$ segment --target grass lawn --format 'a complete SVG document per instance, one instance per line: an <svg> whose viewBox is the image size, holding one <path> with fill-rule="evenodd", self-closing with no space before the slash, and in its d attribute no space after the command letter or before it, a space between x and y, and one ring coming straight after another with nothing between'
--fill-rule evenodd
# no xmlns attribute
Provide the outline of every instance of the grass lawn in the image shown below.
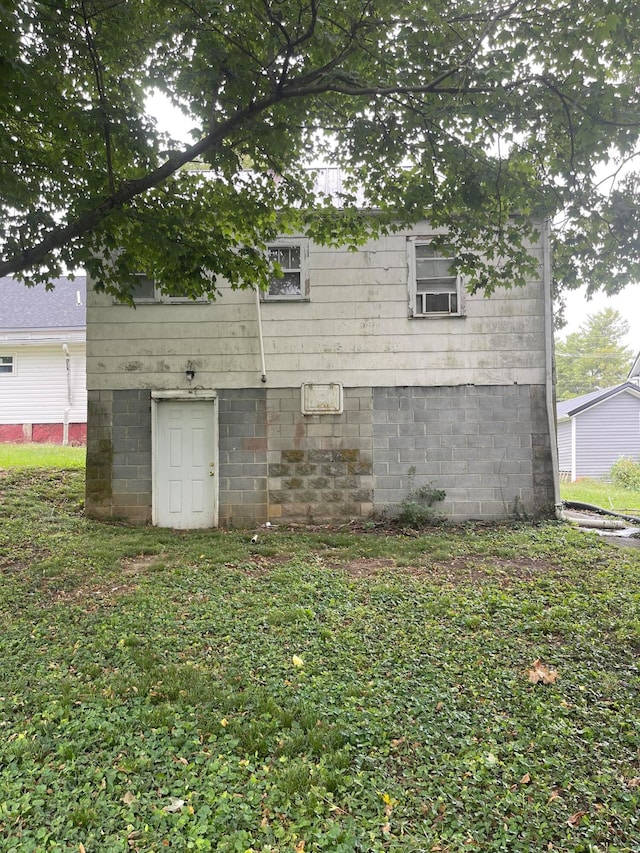
<svg viewBox="0 0 640 853"><path fill-rule="evenodd" d="M640 833L640 552L560 524L438 528L419 536L355 530L302 532L277 527L261 532L255 547L242 532L177 532L94 523L82 517L82 471L0 471L0 645L3 664L0 676L0 850L102 853L175 850L275 853L538 851L638 852Z"/></svg>
<svg viewBox="0 0 640 853"><path fill-rule="evenodd" d="M573 483L560 483L561 499L588 503L609 510L635 515L640 513L640 491L621 488L609 482L587 478L582 478Z"/></svg>
<svg viewBox="0 0 640 853"><path fill-rule="evenodd" d="M33 468L49 469L53 468L66 469L76 469L85 468L86 448L82 447L63 446L55 444L25 443L0 443L0 469Z"/></svg>

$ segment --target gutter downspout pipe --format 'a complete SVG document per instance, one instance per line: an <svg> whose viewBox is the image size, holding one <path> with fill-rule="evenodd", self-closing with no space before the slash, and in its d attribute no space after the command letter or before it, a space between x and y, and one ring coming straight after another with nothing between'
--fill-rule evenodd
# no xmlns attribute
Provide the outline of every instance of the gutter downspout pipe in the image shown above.
<svg viewBox="0 0 640 853"><path fill-rule="evenodd" d="M70 354L68 346L65 342L62 347L65 358L67 393L67 405L64 410L63 415L63 435L62 444L66 447L69 443L69 423L70 413L72 406L71 378L70 365Z"/></svg>
<svg viewBox="0 0 640 853"><path fill-rule="evenodd" d="M267 380L265 358L261 312L261 306L259 289L257 284L255 288L257 318L259 338L259 342L261 361L261 382L266 384Z"/></svg>
<svg viewBox="0 0 640 853"><path fill-rule="evenodd" d="M545 387L546 405L552 465L555 515L557 519L561 520L563 515L563 506L560 495L559 484L559 462L558 458L556 416L554 404L554 349L553 326L552 283L550 237L550 225L549 220L545 220L543 228L543 262L542 269L544 290L545 344Z"/></svg>

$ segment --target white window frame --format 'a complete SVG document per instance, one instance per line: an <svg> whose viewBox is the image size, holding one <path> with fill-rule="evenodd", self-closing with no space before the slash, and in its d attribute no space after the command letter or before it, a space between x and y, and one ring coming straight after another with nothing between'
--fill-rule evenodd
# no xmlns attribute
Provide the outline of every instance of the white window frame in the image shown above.
<svg viewBox="0 0 640 853"><path fill-rule="evenodd" d="M0 368L10 366L10 370L6 370L0 369L0 377L13 377L17 375L17 358L15 354L9 353L0 354ZM4 362L4 359L10 359L10 361Z"/></svg>
<svg viewBox="0 0 640 853"><path fill-rule="evenodd" d="M205 295L192 299L187 296L171 296L161 291L155 284L155 280L150 278L143 273L135 273L134 278L145 278L153 284L153 295L140 298L133 297L134 305L171 304L190 304L207 303L211 300ZM127 304L116 298L114 301L117 304Z"/></svg>
<svg viewBox="0 0 640 853"><path fill-rule="evenodd" d="M272 294L269 290L260 292L261 300L267 302L307 302L310 298L309 259L309 239L281 238L267 244L267 250L287 248L298 248L300 252L300 267L283 268L283 272L300 272L300 294Z"/></svg>
<svg viewBox="0 0 640 853"><path fill-rule="evenodd" d="M408 285L409 313L412 318L428 319L450 317L459 317L464 316L464 289L461 275L451 276L452 286L449 296L455 295L456 301L456 310L440 311L426 311L425 306L426 297L429 291L417 292L417 270L416 247L426 245L430 245L433 241L433 236L409 237L407 241L408 265ZM442 255L439 259L453 262L455 258ZM444 292L440 291L437 295L442 296Z"/></svg>

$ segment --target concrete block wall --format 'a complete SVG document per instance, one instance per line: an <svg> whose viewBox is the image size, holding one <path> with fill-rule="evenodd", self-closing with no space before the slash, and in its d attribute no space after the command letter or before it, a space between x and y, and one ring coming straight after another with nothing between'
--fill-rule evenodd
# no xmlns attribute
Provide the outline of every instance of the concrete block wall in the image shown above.
<svg viewBox="0 0 640 853"><path fill-rule="evenodd" d="M300 388L270 389L267 396L267 419L269 516L270 520L309 523L323 521L347 521L351 518L371 515L373 508L373 467L372 390L365 388L344 388L343 412L339 414L302 415Z"/></svg>
<svg viewBox="0 0 640 853"><path fill-rule="evenodd" d="M397 508L413 489L428 484L447 492L444 501L436 506L448 520L536 517L552 513L554 494L550 442L543 386L467 386L445 387L345 388L343 413L303 416L299 388L240 389L219 391L219 523L223 526L247 527L266 522L342 522ZM123 517L139 524L152 521L151 390L90 391L87 467L87 513L100 517Z"/></svg>
<svg viewBox="0 0 640 853"><path fill-rule="evenodd" d="M435 505L443 516L454 521L469 519L497 520L512 517L549 515L553 507L553 479L549 431L546 423L545 390L542 386L468 386L447 387L404 387L376 388L373 392L375 507L377 511L393 510L416 488L428 484L447 492L444 501Z"/></svg>
<svg viewBox="0 0 640 853"><path fill-rule="evenodd" d="M219 446L219 525L243 527L265 522L268 518L266 407L266 389L221 390L218 397Z"/></svg>
<svg viewBox="0 0 640 853"><path fill-rule="evenodd" d="M152 453L151 430L151 390L115 390L111 391L89 391L88 396L88 425L86 507L89 514L96 517L121 517L135 523L151 522L152 513Z"/></svg>
<svg viewBox="0 0 640 853"><path fill-rule="evenodd" d="M540 508L540 515L551 515L554 508L555 500L554 477L549 436L549 427L546 410L546 391L544 386L529 385L532 425L532 448L533 488L534 506ZM554 435L552 440L556 440Z"/></svg>

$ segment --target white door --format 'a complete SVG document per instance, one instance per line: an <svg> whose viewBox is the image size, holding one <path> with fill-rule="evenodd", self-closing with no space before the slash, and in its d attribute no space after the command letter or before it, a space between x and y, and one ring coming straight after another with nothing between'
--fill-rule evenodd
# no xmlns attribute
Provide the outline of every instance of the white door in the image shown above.
<svg viewBox="0 0 640 853"><path fill-rule="evenodd" d="M217 526L218 483L217 470L217 416L215 399L160 399L156 401L154 440L154 523L159 526L183 529L207 528Z"/></svg>

